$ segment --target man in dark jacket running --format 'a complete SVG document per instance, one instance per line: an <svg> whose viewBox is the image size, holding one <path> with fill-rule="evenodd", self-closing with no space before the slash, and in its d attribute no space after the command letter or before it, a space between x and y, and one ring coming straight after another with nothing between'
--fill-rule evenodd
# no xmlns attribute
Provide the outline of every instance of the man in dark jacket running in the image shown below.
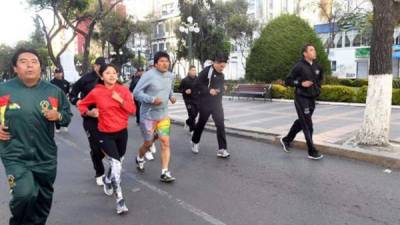
<svg viewBox="0 0 400 225"><path fill-rule="evenodd" d="M292 126L288 134L280 139L284 152L290 152L289 148L291 143L299 132L302 130L304 134L308 148L308 159L318 160L323 158L323 155L318 152L313 143L313 126L312 117L315 107L316 98L320 95L321 89L321 85L323 78L323 72L322 67L315 62L317 56L315 48L312 44L306 44L302 50L303 58L296 64L286 79L286 85L293 86L295 87L295 98L294 102L298 118Z"/></svg>
<svg viewBox="0 0 400 225"><path fill-rule="evenodd" d="M213 118L217 131L218 148L217 153L217 157L224 158L228 158L230 155L227 149L227 145L224 121L224 114L222 102L223 94L225 89L224 76L223 71L227 62L227 57L222 54L217 54L212 65L205 68L198 76L195 89L199 91L199 120L195 127L192 137L192 152L196 154L199 152L199 144L203 130L210 116Z"/></svg>
<svg viewBox="0 0 400 225"><path fill-rule="evenodd" d="M188 75L181 81L179 88L179 92L182 93L182 94L184 101L188 114L188 118L186 121L186 126L188 126L191 133L194 131L196 120L196 116L197 118L199 108L198 103L198 95L195 89L196 75L196 67L194 66L190 66Z"/></svg>
<svg viewBox="0 0 400 225"><path fill-rule="evenodd" d="M96 182L98 186L103 186L104 166L102 160L105 157L100 148L99 139L100 134L98 130L98 110L95 105L89 106L89 110L83 118L83 126L88 138L91 150L90 153L93 165L95 170ZM79 100L85 98L98 82L99 76L99 70L101 65L105 64L105 59L102 57L98 57L95 62L93 67L93 71L82 76L73 86L69 97L72 104L76 105Z"/></svg>

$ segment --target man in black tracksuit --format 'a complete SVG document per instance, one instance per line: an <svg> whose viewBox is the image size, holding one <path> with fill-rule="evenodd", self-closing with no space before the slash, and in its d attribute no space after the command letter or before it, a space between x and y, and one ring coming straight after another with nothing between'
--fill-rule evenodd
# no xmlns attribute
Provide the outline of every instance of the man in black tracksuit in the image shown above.
<svg viewBox="0 0 400 225"><path fill-rule="evenodd" d="M50 82L58 87L64 92L67 97L70 91L70 85L68 81L64 79L63 72L62 68L56 68L54 73L54 77Z"/></svg>
<svg viewBox="0 0 400 225"><path fill-rule="evenodd" d="M219 148L217 151L217 156L221 158L228 158L230 155L227 150L227 143L226 139L222 101L224 90L224 76L223 71L227 62L227 57L221 54L215 57L213 65L206 67L198 76L195 87L199 94L199 120L195 127L195 129L192 138L192 149L193 153L199 153L199 144L203 130L211 114L217 130L217 136Z"/></svg>
<svg viewBox="0 0 400 225"><path fill-rule="evenodd" d="M194 66L190 66L188 76L183 79L180 84L179 88L179 92L182 93L182 94L188 114L188 119L186 120L186 124L189 128L189 131L192 132L194 131L196 120L196 116L197 118L199 108L198 103L198 95L195 90L196 74L196 67Z"/></svg>
<svg viewBox="0 0 400 225"><path fill-rule="evenodd" d="M50 82L59 88L64 92L67 97L70 91L70 85L68 81L64 79L63 74L63 72L62 68L56 68L54 73L54 77ZM56 133L60 132L60 128L62 127L59 123L55 123L56 131ZM64 129L66 131L68 130L65 126Z"/></svg>
<svg viewBox="0 0 400 225"><path fill-rule="evenodd" d="M97 109L95 105L89 107L89 111L83 118L83 126L87 134L91 150L90 154L93 164L95 170L96 182L99 186L103 185L102 178L104 174L104 166L102 160L105 157L100 148L99 142L98 119L97 120L98 113ZM76 105L79 100L87 96L89 93L95 86L98 82L99 77L98 72L101 65L105 64L105 59L102 57L98 57L95 62L93 71L82 76L73 86L69 97L72 104Z"/></svg>
<svg viewBox="0 0 400 225"><path fill-rule="evenodd" d="M129 89L132 93L135 88L140 79L143 74L144 71L143 68L138 68L135 75L132 78L129 88ZM139 124L140 122L140 107L141 103L134 98L134 102L137 110L136 111L136 123Z"/></svg>
<svg viewBox="0 0 400 225"><path fill-rule="evenodd" d="M293 141L298 132L303 131L306 141L308 149L308 158L316 160L323 158L323 155L318 152L314 145L312 136L313 134L313 129L312 116L315 109L315 102L321 91L321 85L323 78L323 71L321 66L314 62L316 58L315 46L308 44L304 46L302 51L303 55L303 59L296 64L286 79L286 84L295 87L295 99L294 101L296 110L299 118L293 124L288 134L280 139L282 145L285 152L289 152L290 143Z"/></svg>

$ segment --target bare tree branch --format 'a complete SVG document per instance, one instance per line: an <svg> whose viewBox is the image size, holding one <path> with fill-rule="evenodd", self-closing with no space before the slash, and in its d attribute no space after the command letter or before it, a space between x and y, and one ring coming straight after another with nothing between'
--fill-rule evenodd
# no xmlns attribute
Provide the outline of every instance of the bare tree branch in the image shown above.
<svg viewBox="0 0 400 225"><path fill-rule="evenodd" d="M68 47L70 43L72 43L77 35L77 34L75 31L74 34L72 36L66 43L57 55L57 58L59 58L65 51Z"/></svg>

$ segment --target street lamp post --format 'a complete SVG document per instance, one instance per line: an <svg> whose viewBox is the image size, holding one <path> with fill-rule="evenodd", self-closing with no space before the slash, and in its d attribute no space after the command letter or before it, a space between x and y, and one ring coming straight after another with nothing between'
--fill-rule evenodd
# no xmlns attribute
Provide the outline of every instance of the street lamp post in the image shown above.
<svg viewBox="0 0 400 225"><path fill-rule="evenodd" d="M192 33L199 33L200 31L200 29L197 23L193 23L193 17L190 16L187 18L187 22L189 23L182 22L179 28L180 33L184 33L188 34L188 46L189 64L191 65L193 64L193 60L192 41Z"/></svg>

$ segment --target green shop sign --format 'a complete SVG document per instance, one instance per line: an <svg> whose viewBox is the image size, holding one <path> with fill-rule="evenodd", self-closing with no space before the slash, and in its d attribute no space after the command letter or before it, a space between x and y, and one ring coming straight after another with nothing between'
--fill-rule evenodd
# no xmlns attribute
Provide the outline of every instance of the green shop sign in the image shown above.
<svg viewBox="0 0 400 225"><path fill-rule="evenodd" d="M356 52L355 54L356 58L369 58L370 56L370 48L359 48L355 50L357 51Z"/></svg>

